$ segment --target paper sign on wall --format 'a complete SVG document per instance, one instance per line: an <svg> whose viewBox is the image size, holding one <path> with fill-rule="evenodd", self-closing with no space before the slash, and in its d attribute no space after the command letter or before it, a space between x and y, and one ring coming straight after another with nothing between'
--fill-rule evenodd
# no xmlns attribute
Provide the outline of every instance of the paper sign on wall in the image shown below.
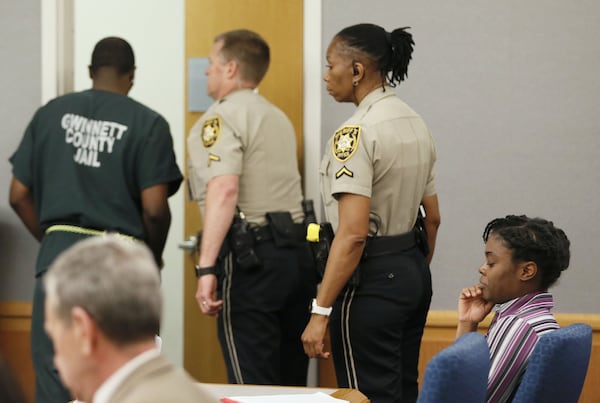
<svg viewBox="0 0 600 403"><path fill-rule="evenodd" d="M206 93L207 87L207 78L205 74L205 71L208 66L209 62L208 58L189 58L188 63L188 111L193 112L201 112L206 111L213 101Z"/></svg>

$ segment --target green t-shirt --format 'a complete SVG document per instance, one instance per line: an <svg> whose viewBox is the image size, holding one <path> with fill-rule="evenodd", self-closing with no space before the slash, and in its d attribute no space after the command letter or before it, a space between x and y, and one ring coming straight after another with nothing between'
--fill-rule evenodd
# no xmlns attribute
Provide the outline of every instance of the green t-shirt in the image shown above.
<svg viewBox="0 0 600 403"><path fill-rule="evenodd" d="M142 219L141 194L144 189L160 184L169 184L169 195L175 194L181 183L182 176L174 155L172 138L168 124L162 116L147 107L124 95L92 89L58 97L39 109L29 124L18 148L9 160L13 166L13 175L31 190L42 231L54 224L68 224L95 229L115 231L144 239L144 229Z"/></svg>

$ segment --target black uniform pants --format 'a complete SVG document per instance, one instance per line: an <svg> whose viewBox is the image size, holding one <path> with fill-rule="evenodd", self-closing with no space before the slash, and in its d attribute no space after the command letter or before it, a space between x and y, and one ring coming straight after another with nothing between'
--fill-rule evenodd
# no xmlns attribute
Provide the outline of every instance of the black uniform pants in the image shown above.
<svg viewBox="0 0 600 403"><path fill-rule="evenodd" d="M369 258L360 262L360 284L356 287L348 287L341 292L334 306L330 321L330 330L332 349L338 384L340 388L357 388L374 403L401 402L415 402L418 394L418 363L421 340L432 295L431 274L425 259L416 246L401 253Z"/></svg>
<svg viewBox="0 0 600 403"><path fill-rule="evenodd" d="M316 293L316 281L314 272L306 245L295 248L277 248L271 240L256 244L254 249L263 264L259 268L247 270L240 268L231 254L226 255L220 264L219 283L219 296L224 302L222 311L218 318L218 334L227 367L229 382L239 384L265 384L294 386L306 385L308 358L303 349L301 335L309 319L309 303Z"/></svg>

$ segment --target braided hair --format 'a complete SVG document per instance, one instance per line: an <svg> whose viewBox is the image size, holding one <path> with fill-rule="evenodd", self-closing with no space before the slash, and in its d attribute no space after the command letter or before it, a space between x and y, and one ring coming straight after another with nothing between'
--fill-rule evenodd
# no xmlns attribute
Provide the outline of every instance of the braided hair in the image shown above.
<svg viewBox="0 0 600 403"><path fill-rule="evenodd" d="M546 289L553 285L560 276L562 271L567 269L570 259L570 242L564 231L554 226L553 222L540 218L530 218L524 215L509 215L504 218L497 218L488 223L483 233L483 239L486 243L490 235L498 236L511 251L513 262L519 262L532 261L536 263L541 274L541 288Z"/></svg>
<svg viewBox="0 0 600 403"><path fill-rule="evenodd" d="M355 59L360 60L364 59L366 63L370 64L381 74L382 86L386 84L394 87L407 77L408 65L411 59L414 45L413 35L406 30L410 27L399 28L389 32L376 24L362 23L345 28L336 35L342 42Z"/></svg>

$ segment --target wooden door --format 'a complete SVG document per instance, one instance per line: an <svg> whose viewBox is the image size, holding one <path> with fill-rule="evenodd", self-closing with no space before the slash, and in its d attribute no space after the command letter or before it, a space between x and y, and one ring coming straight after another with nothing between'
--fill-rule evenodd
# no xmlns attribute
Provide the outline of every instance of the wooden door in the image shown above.
<svg viewBox="0 0 600 403"><path fill-rule="evenodd" d="M185 66L188 59L194 57L208 57L214 37L224 31L242 28L250 29L260 34L269 43L271 51L271 63L265 78L259 87L260 93L285 112L295 126L298 148L298 161L301 168L302 145L303 61L303 0L186 0ZM202 315L195 301L196 281L193 274L193 266L197 257L189 257L184 264L184 368L200 382L226 383L227 379L221 351L217 338L216 319ZM185 238L197 233L201 226L201 219L197 203L185 200ZM186 135L202 113L188 112L186 106L185 119Z"/></svg>

